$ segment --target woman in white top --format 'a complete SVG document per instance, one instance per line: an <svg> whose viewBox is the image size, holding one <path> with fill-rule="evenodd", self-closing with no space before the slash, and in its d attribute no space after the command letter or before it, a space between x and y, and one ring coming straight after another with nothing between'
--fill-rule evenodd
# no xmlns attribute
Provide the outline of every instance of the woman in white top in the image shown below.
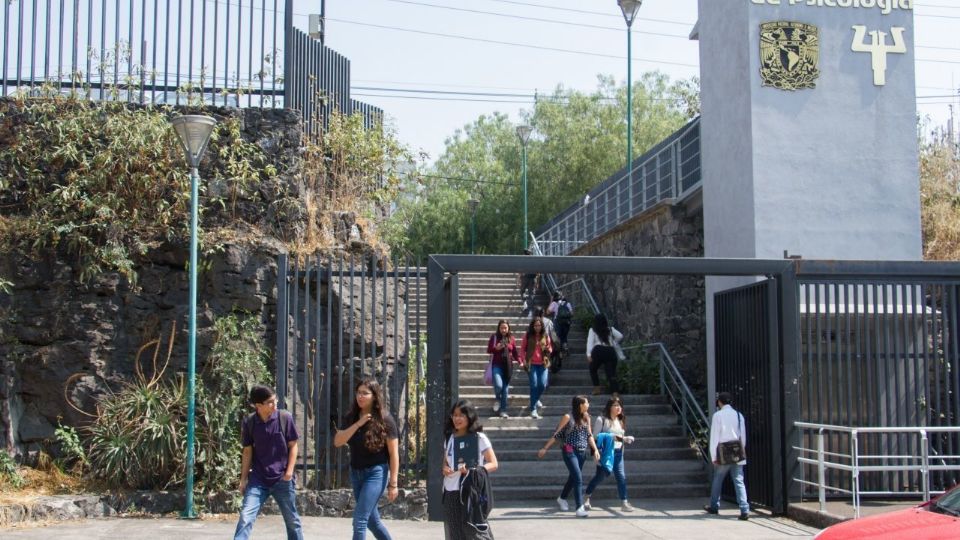
<svg viewBox="0 0 960 540"><path fill-rule="evenodd" d="M593 430L595 436L604 433L610 433L613 437L613 451L612 472L617 482L618 494L621 501L621 511L630 512L634 510L628 499L623 455L624 451L623 445L633 443L634 437L626 435L626 421L621 399L617 396L613 396L608 400L602 415L598 415L594 423ZM601 482L611 474L602 464L597 464L596 473L586 489L584 505L586 509L590 509L590 497Z"/></svg>
<svg viewBox="0 0 960 540"><path fill-rule="evenodd" d="M444 528L446 540L493 540L493 535L488 523L486 530L479 530L468 523L466 508L461 500L460 491L461 482L470 471L465 463L455 464L455 439L472 434L477 436L478 461L476 466L484 468L490 474L498 469L498 461L488 437L483 433L476 409L468 400L459 400L452 408L445 427L445 434L447 438L442 471L444 476L444 492L442 500L444 511Z"/></svg>
<svg viewBox="0 0 960 540"><path fill-rule="evenodd" d="M619 342L623 339L623 335L609 324L605 315L601 314L596 315L592 326L588 334L586 353L593 387L593 396L603 392L599 381L599 369L603 367L611 395L617 391L616 372L618 360L622 359L622 353L619 348Z"/></svg>

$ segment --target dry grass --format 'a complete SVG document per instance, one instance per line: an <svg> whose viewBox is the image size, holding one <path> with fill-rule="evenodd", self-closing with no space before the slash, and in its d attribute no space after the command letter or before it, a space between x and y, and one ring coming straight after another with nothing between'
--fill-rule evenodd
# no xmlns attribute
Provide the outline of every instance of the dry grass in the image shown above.
<svg viewBox="0 0 960 540"><path fill-rule="evenodd" d="M932 143L921 151L921 214L924 260L960 261L960 188L960 160L954 150L944 143Z"/></svg>
<svg viewBox="0 0 960 540"><path fill-rule="evenodd" d="M17 488L12 486L4 479L0 479L0 504L28 504L39 497L57 495L83 493L90 487L82 481L79 475L68 474L61 471L54 464L49 464L42 468L22 467L17 468L24 479L23 487Z"/></svg>

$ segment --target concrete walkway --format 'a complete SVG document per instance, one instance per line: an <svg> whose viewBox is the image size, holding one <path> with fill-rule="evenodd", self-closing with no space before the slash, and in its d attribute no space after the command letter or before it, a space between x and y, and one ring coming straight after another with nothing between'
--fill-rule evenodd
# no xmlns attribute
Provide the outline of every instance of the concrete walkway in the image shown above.
<svg viewBox="0 0 960 540"><path fill-rule="evenodd" d="M733 505L722 505L720 517L705 514L701 508L704 501L696 499L634 500L637 511L621 515L618 502L596 503L588 518L575 518L572 512L558 512L555 507L509 507L495 509L491 520L495 537L500 540L540 538L590 538L677 539L706 538L713 540L810 539L818 530L784 518L753 514L748 522L737 521L738 510ZM20 529L0 529L0 537L12 540L42 539L75 540L134 538L138 540L231 538L235 525L235 516L220 516L193 521L184 521L171 518L131 518L91 520ZM386 522L394 540L422 540L443 538L442 522L391 521ZM351 534L350 518L329 518L307 517L303 519L306 538L349 538ZM285 539L282 517L265 515L259 519L255 527L253 537L259 539Z"/></svg>

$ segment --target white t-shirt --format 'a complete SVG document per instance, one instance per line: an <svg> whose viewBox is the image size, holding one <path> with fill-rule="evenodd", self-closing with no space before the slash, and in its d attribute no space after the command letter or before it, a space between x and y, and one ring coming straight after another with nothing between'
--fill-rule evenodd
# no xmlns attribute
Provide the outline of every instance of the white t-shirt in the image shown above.
<svg viewBox="0 0 960 540"><path fill-rule="evenodd" d="M478 432L478 451L479 453L478 466L483 466L485 462L483 454L488 449L493 448L487 436L483 432ZM455 470L452 474L444 477L444 491L459 491L461 475L459 471ZM446 463L448 467L453 468L454 452L454 436L450 435L446 445Z"/></svg>

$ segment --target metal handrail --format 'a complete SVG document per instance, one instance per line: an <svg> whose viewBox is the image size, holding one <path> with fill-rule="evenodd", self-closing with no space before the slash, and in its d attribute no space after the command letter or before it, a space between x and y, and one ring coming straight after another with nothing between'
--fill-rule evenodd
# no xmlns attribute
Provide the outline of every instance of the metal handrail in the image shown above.
<svg viewBox="0 0 960 540"><path fill-rule="evenodd" d="M924 502L929 501L931 493L938 494L943 491L931 491L929 484L929 471L960 471L960 456L938 455L941 465L931 464L928 433L960 433L960 427L854 427L804 422L795 422L800 443L792 448L799 453L798 463L817 466L817 481L813 482L804 478L792 478L798 483L817 487L820 512L825 512L826 491L851 494L855 517L860 518L861 495L889 495L921 494ZM922 477L921 492L864 491L860 489L860 472L884 472L919 471ZM921 455L879 454L861 454L859 436L863 434L879 434L919 436ZM850 454L825 451L825 435L831 433L844 433L850 436ZM829 469L850 473L851 489L828 485L825 472ZM815 430L817 449L807 448L803 445L804 433ZM891 465L864 465L863 461L893 460L899 463ZM953 460L957 463L949 466L946 460Z"/></svg>
<svg viewBox="0 0 960 540"><path fill-rule="evenodd" d="M659 368L660 394L667 396L672 407L678 414L687 436L694 445L704 463L711 464L708 442L705 437L709 430L709 421L707 416L697 399L686 383L664 344L659 342L649 344L625 347L623 351L638 349L652 349L657 351L659 355Z"/></svg>
<svg viewBox="0 0 960 540"><path fill-rule="evenodd" d="M565 209L538 230L547 255L565 255L633 218L662 203L676 202L685 199L702 185L700 154L699 116L697 117L632 163L633 174L629 174L626 167L612 175L588 192L582 203L578 202Z"/></svg>
<svg viewBox="0 0 960 540"><path fill-rule="evenodd" d="M587 284L583 278L580 278L558 285L555 278L552 274L543 274L544 279L544 283L547 288L548 292L552 292L562 290L569 287L579 285L581 291L586 298L594 315L599 314L600 312L598 305ZM541 256L544 254L539 245L539 241L534 234L530 231L530 245L533 254ZM564 295L568 297L573 295Z"/></svg>

